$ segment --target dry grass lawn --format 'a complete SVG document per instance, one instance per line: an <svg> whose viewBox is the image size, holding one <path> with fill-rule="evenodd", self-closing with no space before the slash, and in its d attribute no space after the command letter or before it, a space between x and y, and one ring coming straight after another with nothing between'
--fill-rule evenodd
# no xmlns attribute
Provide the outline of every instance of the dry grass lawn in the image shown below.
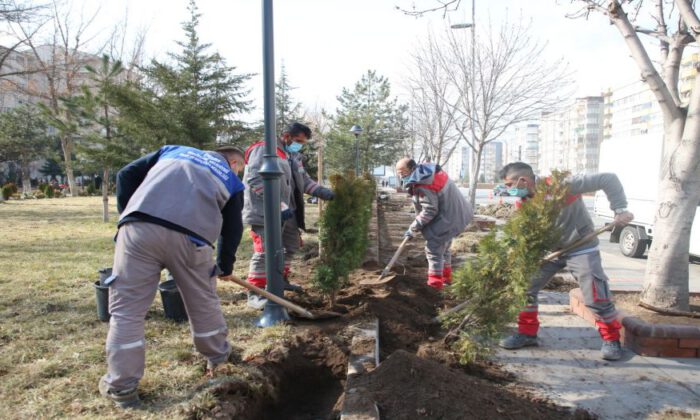
<svg viewBox="0 0 700 420"><path fill-rule="evenodd" d="M112 223L101 223L101 197L81 197L75 198L11 201L0 204L1 235L0 240L0 402L0 419L49 417L92 418L141 418L184 417L189 407L205 406L212 401L206 391L205 360L193 350L188 324L175 324L164 318L161 302L157 295L146 320L147 361L146 372L139 388L147 409L120 411L97 393L97 382L106 370L104 344L109 324L97 320L93 283L98 279L97 269L111 266L116 217L113 209ZM246 309L241 289L231 284L219 284L219 290L232 344L244 349L244 356L261 351L289 337L291 327L283 326L260 330L252 325L259 313ZM249 235L245 233L235 268L238 275L245 276L251 247ZM243 365L233 367L228 375L245 380L259 376L253 369Z"/></svg>

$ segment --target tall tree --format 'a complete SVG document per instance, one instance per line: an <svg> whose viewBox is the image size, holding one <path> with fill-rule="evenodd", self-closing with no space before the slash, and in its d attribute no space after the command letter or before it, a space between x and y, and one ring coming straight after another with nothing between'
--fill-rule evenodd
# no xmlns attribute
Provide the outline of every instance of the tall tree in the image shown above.
<svg viewBox="0 0 700 420"><path fill-rule="evenodd" d="M300 122L304 120L304 114L302 111L302 104L295 101L292 95L292 91L297 89L290 84L284 64L282 64L279 79L276 84L276 91L275 93L276 99L275 103L276 107L276 130L278 137L286 127L291 123L296 121Z"/></svg>
<svg viewBox="0 0 700 420"><path fill-rule="evenodd" d="M403 140L408 136L407 105L399 103L397 98L392 99L389 80L369 69L356 84L353 89L343 88L341 95L337 97L340 105L333 120L334 127L329 134L326 151L327 163L330 171L343 172L353 170L355 166L355 141L358 140L359 158L361 172L371 172L375 166L392 164L399 156ZM349 131L353 125L360 125L364 130L357 140Z"/></svg>
<svg viewBox="0 0 700 420"><path fill-rule="evenodd" d="M24 105L0 114L0 161L14 161L19 164L22 181L23 193L31 193L30 172L30 163L35 160L44 156L50 141L47 132L47 124L38 110L32 106Z"/></svg>
<svg viewBox="0 0 700 420"><path fill-rule="evenodd" d="M186 40L177 42L181 49L178 53L169 53L170 63L153 60L145 70L146 80L142 86L149 98L150 106L142 103L143 109L151 112L145 114L141 114L139 124L150 128L149 132L157 136L154 141L161 144L165 141L205 148L210 147L218 143L230 143L238 139L245 131L245 124L237 118L251 109L251 102L247 97L250 91L243 85L253 76L249 74L234 74L235 67L228 66L223 58L217 53L206 53L211 44L202 43L197 32L200 15L194 0L190 0L188 8L191 18L182 24ZM139 118L139 114L132 117Z"/></svg>
<svg viewBox="0 0 700 420"><path fill-rule="evenodd" d="M58 125L54 125L58 132L63 153L64 167L71 194L77 195L74 172L74 136L77 122L71 119L71 115L62 105L60 98L71 97L77 93L84 82L84 66L95 60L95 56L84 53L96 35L90 33L97 11L89 16L74 13L69 5L65 7L56 0L51 5L52 12L46 29L41 38L32 36L43 24L32 24L20 22L16 24L17 36L26 39L27 51L27 69L34 75L29 83L18 84L17 88L37 101L45 105L44 111Z"/></svg>
<svg viewBox="0 0 700 420"><path fill-rule="evenodd" d="M505 21L497 28L489 27L477 36L473 45L458 32L447 29L445 45L435 44L434 48L441 51L441 58L445 73L449 76L454 94L454 101L449 103L454 114L454 127L462 139L472 150L470 181L470 201L474 203L479 172L484 148L490 143L500 138L508 128L518 123L539 117L543 111L548 111L560 105L562 97L566 95L571 82L566 68L561 60L550 62L544 59L545 44L532 37L529 26L521 22L513 23ZM445 100L449 101L452 97L446 95Z"/></svg>
<svg viewBox="0 0 700 420"><path fill-rule="evenodd" d="M65 105L80 123L79 135L76 149L79 156L89 164L99 167L102 172L102 178L103 222L109 222L109 207L110 171L137 157L139 150L128 137L122 135L119 129L120 116L115 104L114 91L120 83L125 70L120 61L112 61L104 54L99 67L86 66L86 70L89 74L90 84L82 86L82 94L64 100Z"/></svg>
<svg viewBox="0 0 700 420"><path fill-rule="evenodd" d="M443 166L448 161L455 149L459 145L460 135L454 126L455 118L454 106L456 101L455 90L451 88L451 83L446 66L442 65L443 59L439 42L430 34L427 39L417 46L412 54L412 73L408 80L408 89L412 98L411 105L412 140L419 146L420 152L416 157L422 160L428 159ZM415 153L413 141L409 146L411 157Z"/></svg>
<svg viewBox="0 0 700 420"><path fill-rule="evenodd" d="M276 134L279 136L289 124L295 121L305 123L306 116L302 109L302 104L294 99L291 92L297 88L290 84L284 64L282 64L279 80L277 81L275 93L276 99L275 103L276 109ZM312 136L312 141L308 142L304 148L302 153L304 166L307 173L314 178L317 176L318 167L316 158L318 151L318 142Z"/></svg>
<svg viewBox="0 0 700 420"><path fill-rule="evenodd" d="M674 0L637 1L633 6L626 6L616 0L596 1L588 0L576 0L585 6L578 16L587 16L592 12L599 12L605 15L618 30L627 45L628 51L636 63L642 78L653 93L662 112L664 125L664 137L663 154L658 188L656 217L654 224L654 239L651 244L641 300L648 305L664 310L678 310L687 311L689 307L689 278L688 259L691 228L700 197L700 104L700 74L694 76L693 86L687 103L681 100L679 89L679 69L685 47L691 43L700 42L700 21L695 3L689 0ZM654 66L649 49L641 40L639 34L651 36L659 40L658 49L658 58L662 64L660 71ZM648 14L654 18L650 28L636 18ZM630 16L626 8L634 12Z"/></svg>

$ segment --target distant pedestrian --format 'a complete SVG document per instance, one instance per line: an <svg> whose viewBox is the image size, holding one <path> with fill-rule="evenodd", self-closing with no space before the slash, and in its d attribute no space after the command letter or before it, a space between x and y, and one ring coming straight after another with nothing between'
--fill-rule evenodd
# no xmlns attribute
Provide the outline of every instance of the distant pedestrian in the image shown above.
<svg viewBox="0 0 700 420"><path fill-rule="evenodd" d="M569 268L581 287L586 305L596 316L596 324L603 340L601 351L603 358L607 360L619 360L622 355L619 331L621 327L608 285L608 278L603 270L598 246L599 242L597 237L553 261L545 263L540 270L531 280L527 295L527 304L518 316L518 332L500 341L500 346L507 349L514 349L538 345L537 334L539 326L538 315L538 293L559 270ZM615 214L614 224L625 225L633 220L633 215L626 210L627 202L622 185L615 174L607 173L600 174L571 176L565 180L569 187L569 195L566 199L566 205L556 221L556 227L561 230L562 236L558 249L574 243L590 233L594 232L594 225L580 194L604 190ZM520 197L522 201L521 205L527 205L527 200L535 195L536 178L531 167L521 162L507 164L498 174L508 189L509 195Z"/></svg>
<svg viewBox="0 0 700 420"><path fill-rule="evenodd" d="M451 283L452 275L450 246L453 238L462 233L473 217L473 211L471 206L466 200L457 187L449 178L446 172L438 165L431 163L416 164L415 160L408 158L403 158L396 164L396 171L412 199L416 213L416 217L404 236L412 239L420 231L426 240L425 250L429 265L427 285L439 290Z"/></svg>
<svg viewBox="0 0 700 420"><path fill-rule="evenodd" d="M140 405L136 387L144 373L145 353L144 319L157 290L162 268L166 268L173 275L187 312L195 348L207 358L209 371L228 360L231 348L227 338L227 329L216 290L216 275L230 276L243 229L241 216L244 186L236 175L243 165L243 153L234 147L223 147L214 151L205 151L183 146L165 146L156 151L132 162L120 170L117 176L117 205L120 213L112 276L106 280L110 287L109 309L111 318L106 344L108 370L99 383L100 393L124 408ZM213 260L213 243L218 240L218 254L216 264Z"/></svg>

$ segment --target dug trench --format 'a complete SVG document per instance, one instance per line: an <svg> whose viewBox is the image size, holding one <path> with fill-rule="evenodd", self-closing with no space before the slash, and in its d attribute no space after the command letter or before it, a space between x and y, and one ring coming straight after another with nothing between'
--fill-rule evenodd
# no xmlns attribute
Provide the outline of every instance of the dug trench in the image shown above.
<svg viewBox="0 0 700 420"><path fill-rule="evenodd" d="M492 363L486 362L464 366L459 364L454 353L443 345L441 328L432 321L439 309L446 304L444 296L426 285L424 276L427 266L421 249L414 244L400 260L400 276L385 286L363 286L358 283L363 279L376 277L378 266L370 264L350 274L348 285L338 293L335 309L342 317L321 321L293 320L295 335L285 343L242 362L248 370L246 380L215 380L207 391L214 397L214 402L187 413L193 418L282 419L334 419L340 417L343 405L348 359L354 326L378 319L381 364L373 371L360 375L351 391L375 407L376 418L389 419L430 418L452 419L475 418L516 418L520 419L559 418L592 418L585 412L574 412L532 395ZM380 260L388 261L400 237L413 216L405 210L404 203L393 198L378 207ZM323 299L312 292L302 295L288 295L294 302L310 309L329 309ZM313 260L298 266L298 274L306 266L312 266ZM293 280L303 284L306 280L298 275Z"/></svg>

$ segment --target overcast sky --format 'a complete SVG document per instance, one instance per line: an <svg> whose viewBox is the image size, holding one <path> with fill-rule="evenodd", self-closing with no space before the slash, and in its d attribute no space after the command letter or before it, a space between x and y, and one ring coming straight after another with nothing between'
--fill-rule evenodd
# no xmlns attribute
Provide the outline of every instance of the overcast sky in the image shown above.
<svg viewBox="0 0 700 420"><path fill-rule="evenodd" d="M431 30L440 30L451 23L471 21L471 0L463 0L460 9L443 17L442 13L432 13L420 18L410 17L396 10L396 6L406 7L436 4L435 0L278 0L274 3L276 78L279 74L279 62L284 62L292 85L298 88L292 94L308 108L323 107L334 112L336 99L343 87L352 87L369 68L390 79L393 93L405 99L401 84L410 63L409 55L414 45ZM592 14L589 20L574 20L564 17L572 8L568 0L476 0L476 28L485 28L490 21L496 25L508 16L511 21L521 16L532 20L534 36L548 43L548 59L563 57L575 72L574 77L577 83L577 96L598 95L604 89L629 83L638 78L638 73L617 30L602 15ZM198 0L201 15L200 36L241 72L258 73L250 84L258 111L262 116L262 9L260 0ZM181 22L187 19L187 0L86 0L89 7L101 6L99 25L107 26L128 8L131 26L145 25L149 27L147 49L149 55L160 56L176 48L173 40L182 39Z"/></svg>

